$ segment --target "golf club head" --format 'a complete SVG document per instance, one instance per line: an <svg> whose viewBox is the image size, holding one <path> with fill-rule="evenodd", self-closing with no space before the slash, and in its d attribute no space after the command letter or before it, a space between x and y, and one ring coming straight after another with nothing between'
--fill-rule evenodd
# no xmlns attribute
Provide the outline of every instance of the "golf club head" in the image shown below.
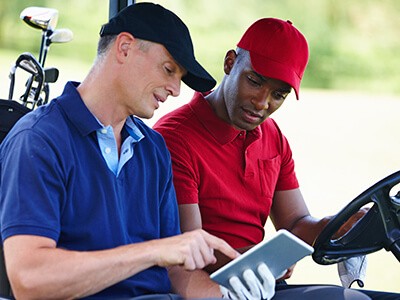
<svg viewBox="0 0 400 300"><path fill-rule="evenodd" d="M37 85L36 92L34 96L34 102L38 99L39 95L44 83L45 79L45 73L41 65L31 53L25 52L20 55L17 59L14 66L11 68L10 75L11 80L9 94L9 99L12 99L13 95L14 86L15 78L15 73L18 68L22 69L30 74L30 76L26 84L26 88L23 96L20 98L25 105L28 101L28 98L30 94L33 87L33 83L37 81Z"/></svg>
<svg viewBox="0 0 400 300"><path fill-rule="evenodd" d="M27 52L25 52L20 55L17 59L14 66L11 70L11 73L15 73L16 69L19 67L31 74L35 76L43 74L43 69L39 62L37 60L31 53Z"/></svg>
<svg viewBox="0 0 400 300"><path fill-rule="evenodd" d="M33 7L28 7L23 10L20 15L20 18L31 27L45 31L50 30L55 30L58 20L58 14L59 16L58 10L51 8L41 7L37 7L31 6Z"/></svg>
<svg viewBox="0 0 400 300"><path fill-rule="evenodd" d="M49 67L44 69L45 78L45 82L48 83L53 83L57 81L59 74L59 70L57 68L53 67Z"/></svg>
<svg viewBox="0 0 400 300"><path fill-rule="evenodd" d="M46 32L50 34L47 36L46 34L45 41L45 47L42 49L41 47L41 54L39 60L43 67L44 66L47 54L49 50L50 45L53 43L65 43L71 41L73 38L73 34L71 30L69 29L63 28L65 29L57 29L53 31L48 31Z"/></svg>
<svg viewBox="0 0 400 300"><path fill-rule="evenodd" d="M66 28L61 28L63 29L57 29L53 31L48 40L49 44L52 43L66 43L72 40L73 38L73 33L71 30Z"/></svg>

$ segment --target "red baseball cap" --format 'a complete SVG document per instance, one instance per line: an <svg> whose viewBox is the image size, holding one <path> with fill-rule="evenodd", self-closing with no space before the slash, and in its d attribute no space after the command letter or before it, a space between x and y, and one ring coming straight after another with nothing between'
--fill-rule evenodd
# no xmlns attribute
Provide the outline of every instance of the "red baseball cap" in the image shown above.
<svg viewBox="0 0 400 300"><path fill-rule="evenodd" d="M239 47L245 50L249 51L253 69L263 76L280 80L289 84L295 91L297 100L299 98L299 91L300 83L308 61L309 54L308 45L306 40L302 33L293 26L291 21L285 21L274 18L263 18L252 24L246 31L237 45Z"/></svg>

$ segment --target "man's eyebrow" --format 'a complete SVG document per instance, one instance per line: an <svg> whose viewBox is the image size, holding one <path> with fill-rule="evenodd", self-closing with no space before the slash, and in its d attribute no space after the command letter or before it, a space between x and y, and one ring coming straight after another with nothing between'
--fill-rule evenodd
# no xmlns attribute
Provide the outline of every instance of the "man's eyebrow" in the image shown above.
<svg viewBox="0 0 400 300"><path fill-rule="evenodd" d="M283 87L278 89L280 92L287 93L289 94L292 90L293 89L289 86L285 87Z"/></svg>
<svg viewBox="0 0 400 300"><path fill-rule="evenodd" d="M181 64L176 61L177 60L172 59L171 63L172 63L176 64L177 68L181 71L182 75L182 77L186 76L188 73L188 72Z"/></svg>
<svg viewBox="0 0 400 300"><path fill-rule="evenodd" d="M251 73L255 75L257 77L263 82L269 81L267 80L270 79L266 77L256 72L257 71L252 70ZM286 93L290 93L292 89L292 87L291 86L287 84L287 86L282 87L278 89L281 92Z"/></svg>
<svg viewBox="0 0 400 300"><path fill-rule="evenodd" d="M253 70L251 70L251 74L252 73L256 76L262 81L264 82L268 80L268 78L260 74Z"/></svg>

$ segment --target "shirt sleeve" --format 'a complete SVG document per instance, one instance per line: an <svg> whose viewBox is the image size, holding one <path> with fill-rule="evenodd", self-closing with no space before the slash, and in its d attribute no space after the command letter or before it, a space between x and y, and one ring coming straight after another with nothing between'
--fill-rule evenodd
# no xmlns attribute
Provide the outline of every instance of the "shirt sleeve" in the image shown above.
<svg viewBox="0 0 400 300"><path fill-rule="evenodd" d="M60 166L56 163L57 159L55 154L51 147L41 136L30 130L24 130L9 140L2 150L1 165L1 196L0 200L1 220L1 232L3 241L10 236L18 234L30 234L48 237L57 240L59 235L60 202L61 196L65 191L60 183L63 182Z"/></svg>

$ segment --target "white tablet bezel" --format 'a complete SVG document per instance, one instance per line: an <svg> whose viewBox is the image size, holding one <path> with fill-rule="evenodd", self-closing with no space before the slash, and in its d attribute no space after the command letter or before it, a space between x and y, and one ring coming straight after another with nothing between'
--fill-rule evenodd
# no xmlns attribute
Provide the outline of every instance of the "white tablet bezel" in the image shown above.
<svg viewBox="0 0 400 300"><path fill-rule="evenodd" d="M308 255L312 254L314 249L309 245L291 233L286 230L282 229L278 231L270 238L261 242L237 258L233 260L210 275L210 278L221 285L230 288L229 280L232 276L236 276L242 279L243 272L247 269L252 269L257 276L257 267L264 262L269 268L276 279L287 269L301 259Z"/></svg>

